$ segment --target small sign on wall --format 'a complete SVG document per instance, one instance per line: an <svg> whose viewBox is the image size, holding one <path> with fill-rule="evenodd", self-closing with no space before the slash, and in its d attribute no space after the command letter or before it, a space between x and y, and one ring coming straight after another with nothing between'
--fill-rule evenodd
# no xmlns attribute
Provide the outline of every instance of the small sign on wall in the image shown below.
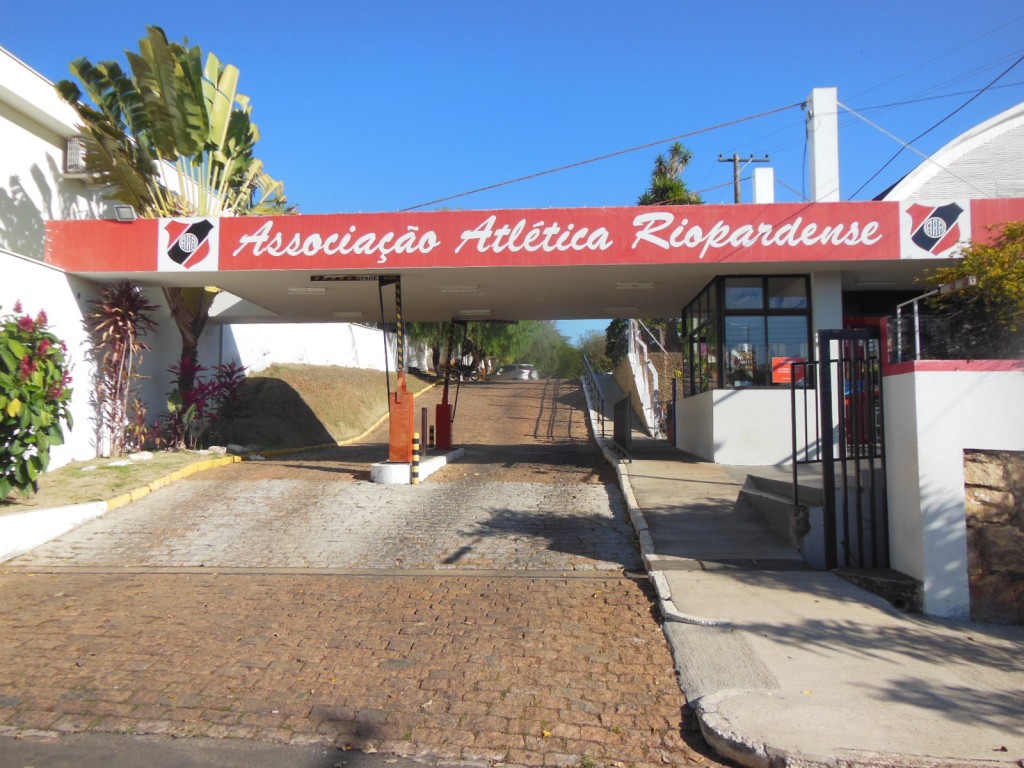
<svg viewBox="0 0 1024 768"><path fill-rule="evenodd" d="M793 366L793 363L806 363L805 357L780 357L771 357L772 379L772 384L790 384L795 381L800 383L804 382L806 373L806 366L802 365Z"/></svg>

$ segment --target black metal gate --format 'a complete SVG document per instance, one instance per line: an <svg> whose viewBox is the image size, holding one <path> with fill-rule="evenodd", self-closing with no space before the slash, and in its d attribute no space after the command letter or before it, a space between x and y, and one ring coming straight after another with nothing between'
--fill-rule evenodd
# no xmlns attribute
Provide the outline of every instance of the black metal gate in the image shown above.
<svg viewBox="0 0 1024 768"><path fill-rule="evenodd" d="M819 330L817 362L794 364L792 379L794 499L797 495L798 469L801 464L820 464L823 491L825 567L889 568L888 512L886 495L881 367L878 334L868 329Z"/></svg>

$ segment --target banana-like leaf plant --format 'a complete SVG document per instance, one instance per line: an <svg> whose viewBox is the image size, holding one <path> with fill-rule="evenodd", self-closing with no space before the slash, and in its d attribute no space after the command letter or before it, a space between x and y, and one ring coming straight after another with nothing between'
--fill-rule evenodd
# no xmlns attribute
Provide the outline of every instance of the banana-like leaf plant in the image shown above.
<svg viewBox="0 0 1024 768"><path fill-rule="evenodd" d="M133 206L141 217L268 215L293 212L286 200L282 182L271 178L253 152L259 136L248 97L238 92L239 70L210 54L204 60L200 47L169 41L161 27L150 26L137 52L125 51L131 71L127 72L115 61L92 62L84 57L71 62L71 71L83 88L70 79L57 83L57 90L77 111L83 125L87 166L99 183L108 185L110 198ZM210 288L165 288L165 294L182 337L182 356L196 360L198 339L205 325L212 296ZM180 379L179 386L185 392L193 383Z"/></svg>

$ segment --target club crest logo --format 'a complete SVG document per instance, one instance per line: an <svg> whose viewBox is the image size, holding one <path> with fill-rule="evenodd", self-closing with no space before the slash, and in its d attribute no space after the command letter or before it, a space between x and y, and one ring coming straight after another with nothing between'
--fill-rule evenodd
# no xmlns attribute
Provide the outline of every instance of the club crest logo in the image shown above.
<svg viewBox="0 0 1024 768"><path fill-rule="evenodd" d="M968 239L970 234L969 214L965 208L956 202L952 202L942 205L932 205L916 203L907 205L903 211L909 222L909 229L904 230L909 242L905 241L904 257L915 258L924 258L944 256Z"/></svg>
<svg viewBox="0 0 1024 768"><path fill-rule="evenodd" d="M217 271L219 267L219 231L216 219L198 218L160 220L158 266L160 271Z"/></svg>

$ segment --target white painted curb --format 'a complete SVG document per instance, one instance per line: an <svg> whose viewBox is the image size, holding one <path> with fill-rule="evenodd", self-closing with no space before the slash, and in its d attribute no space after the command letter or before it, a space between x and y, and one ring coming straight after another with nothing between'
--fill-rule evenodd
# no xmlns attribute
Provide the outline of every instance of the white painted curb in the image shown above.
<svg viewBox="0 0 1024 768"><path fill-rule="evenodd" d="M411 484L411 464L385 461L374 463L371 467L371 482L385 484ZM427 458L420 462L420 477L421 481L453 461L465 455L465 448L458 448L445 454Z"/></svg>
<svg viewBox="0 0 1024 768"><path fill-rule="evenodd" d="M26 512L0 516L0 563L26 553L87 521L102 515L109 510L106 500L88 503L36 510Z"/></svg>

